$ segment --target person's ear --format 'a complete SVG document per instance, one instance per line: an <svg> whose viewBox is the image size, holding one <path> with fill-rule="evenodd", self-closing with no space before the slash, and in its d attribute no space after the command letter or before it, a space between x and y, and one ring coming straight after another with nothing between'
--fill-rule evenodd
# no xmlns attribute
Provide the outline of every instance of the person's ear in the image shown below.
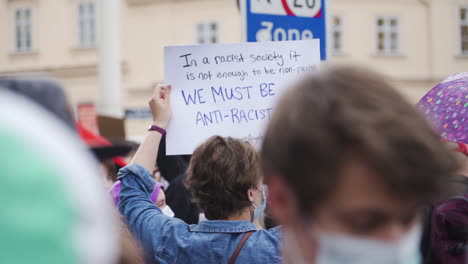
<svg viewBox="0 0 468 264"><path fill-rule="evenodd" d="M249 201L253 203L254 201L254 192L253 188L249 188L247 191L247 194Z"/></svg>
<svg viewBox="0 0 468 264"><path fill-rule="evenodd" d="M295 219L296 207L294 203L294 199L287 185L282 177L278 175L273 175L268 178L267 184L268 188L268 198L269 208L272 214L277 221L282 225L287 224L291 222Z"/></svg>

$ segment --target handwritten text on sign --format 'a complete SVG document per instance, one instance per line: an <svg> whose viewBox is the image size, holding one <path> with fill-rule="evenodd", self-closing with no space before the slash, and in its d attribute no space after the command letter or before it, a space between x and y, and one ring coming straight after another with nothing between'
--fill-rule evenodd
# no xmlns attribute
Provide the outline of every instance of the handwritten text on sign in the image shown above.
<svg viewBox="0 0 468 264"><path fill-rule="evenodd" d="M297 81L302 75L317 71L320 61L320 53L319 40L300 41L202 45L188 46L173 46L165 48L165 83L173 85L172 104L172 119L168 128L167 143L167 155L191 154L196 147L211 136L216 135L229 136L248 140L257 145L261 142L264 129L271 116L274 104L282 92L291 82Z"/></svg>

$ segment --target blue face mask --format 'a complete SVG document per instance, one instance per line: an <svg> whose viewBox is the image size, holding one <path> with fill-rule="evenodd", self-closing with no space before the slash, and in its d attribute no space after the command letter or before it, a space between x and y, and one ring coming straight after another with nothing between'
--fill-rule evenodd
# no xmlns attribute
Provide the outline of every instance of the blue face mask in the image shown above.
<svg viewBox="0 0 468 264"><path fill-rule="evenodd" d="M261 191L263 199L261 205L257 206L256 205L252 203L252 205L254 208L253 221L255 221L261 217L263 215L266 208L266 201L267 197L266 194L267 188L264 184L263 189L263 191L258 188L256 188L260 191Z"/></svg>

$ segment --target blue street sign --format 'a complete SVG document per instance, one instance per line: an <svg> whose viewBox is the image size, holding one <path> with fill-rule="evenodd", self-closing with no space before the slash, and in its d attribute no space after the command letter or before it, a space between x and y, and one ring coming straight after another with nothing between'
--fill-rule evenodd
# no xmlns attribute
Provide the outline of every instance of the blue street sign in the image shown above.
<svg viewBox="0 0 468 264"><path fill-rule="evenodd" d="M327 32L326 28L327 22L327 15L326 0L242 0L243 25L244 39L249 42L266 41L300 40L316 38L320 39L321 53L321 60L327 59Z"/></svg>

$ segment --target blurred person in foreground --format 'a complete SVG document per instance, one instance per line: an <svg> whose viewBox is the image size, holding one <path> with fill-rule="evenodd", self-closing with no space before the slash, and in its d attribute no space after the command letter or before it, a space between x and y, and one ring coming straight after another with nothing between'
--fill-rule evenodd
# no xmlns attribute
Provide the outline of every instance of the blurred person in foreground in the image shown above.
<svg viewBox="0 0 468 264"><path fill-rule="evenodd" d="M362 69L342 66L323 70L309 77L288 90L281 99L273 115L265 136L262 152L265 180L269 188L269 199L272 212L283 226L284 243L283 258L285 263L336 263L385 264L422 263L419 248L421 234L423 207L438 194L447 176L453 174L457 168L454 158L443 146L426 121L413 106L406 102L381 75Z"/></svg>
<svg viewBox="0 0 468 264"><path fill-rule="evenodd" d="M128 229L121 223L120 230L116 223L117 213L112 211L108 197L102 187L102 179L105 177L98 168L96 161L102 161L127 152L127 146L110 146L109 142L96 141L95 135L84 138L90 148L85 148L76 134L75 127L63 89L60 84L51 78L40 76L1 76L0 81L0 138L0 154L4 175L0 179L1 185L5 187L1 200L4 214L0 214L0 247L5 251L0 257L0 263L82 263L141 264L141 253ZM15 139L4 137L3 128L7 133L12 132L22 144L16 145ZM83 130L78 127L79 133L83 136ZM10 96L7 90L17 94ZM27 143L28 150L21 149ZM31 100L26 103L25 98ZM57 173L52 171L58 168Z"/></svg>
<svg viewBox="0 0 468 264"><path fill-rule="evenodd" d="M178 219L168 217L151 201L150 196L155 183L150 171L153 171L159 143L171 116L170 101L170 87L156 87L150 102L154 124L129 165L119 171L119 178L122 182L120 195L119 210L125 217L132 232L137 238L144 249L146 263L236 263L280 263L278 244L279 228L268 230L258 230L252 222L261 216L266 205L265 190L263 186L258 154L250 144L233 138L212 137L195 150L189 165L187 184L194 198L209 220L196 225L189 225Z"/></svg>
<svg viewBox="0 0 468 264"><path fill-rule="evenodd" d="M2 170L0 181L2 188L0 195L0 204L2 209L0 213L0 263L31 264L60 264L67 263L100 264L115 264L118 253L117 247L118 239L117 230L109 201L100 187L98 166L92 159L86 147L82 145L73 130L50 112L31 101L0 87L0 163ZM48 95L54 94L56 99L64 95L56 84L48 80L24 80L20 83L40 87Z"/></svg>

